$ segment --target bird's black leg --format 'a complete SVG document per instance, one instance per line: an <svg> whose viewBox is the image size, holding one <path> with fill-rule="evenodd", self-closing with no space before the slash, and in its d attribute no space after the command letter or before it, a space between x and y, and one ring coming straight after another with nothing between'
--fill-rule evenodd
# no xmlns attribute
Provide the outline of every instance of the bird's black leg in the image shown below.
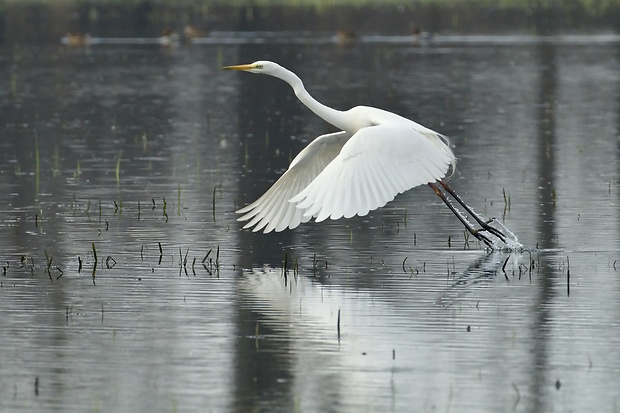
<svg viewBox="0 0 620 413"><path fill-rule="evenodd" d="M480 231L473 227L467 220L452 204L446 197L444 193L433 183L428 183L429 186L442 200L465 227L469 233L479 240L483 241L488 246L492 248L492 243L485 235L480 233ZM467 212L471 214L468 210ZM460 201L461 205L463 205Z"/></svg>
<svg viewBox="0 0 620 413"><path fill-rule="evenodd" d="M482 228L482 230L487 231L497 237L503 242L505 243L506 241L505 235L503 233L489 225L490 220L489 222L483 221L471 208L465 204L459 196L447 183L440 179L439 182L445 190L449 193Z"/></svg>

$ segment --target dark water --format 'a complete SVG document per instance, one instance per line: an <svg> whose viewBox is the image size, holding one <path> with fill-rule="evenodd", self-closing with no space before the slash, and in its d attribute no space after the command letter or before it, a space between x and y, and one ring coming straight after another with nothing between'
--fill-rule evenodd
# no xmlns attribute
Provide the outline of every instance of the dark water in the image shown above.
<svg viewBox="0 0 620 413"><path fill-rule="evenodd" d="M616 411L620 403L620 335L619 228L620 40L613 36L503 36L441 37L426 46L402 37L368 37L344 48L329 39L290 33L285 39L267 34L258 42L231 33L189 46L167 48L154 44L96 44L89 48L6 46L1 53L0 168L0 260L5 271L0 280L0 406L2 411L263 411L267 412L454 411ZM259 59L272 59L295 71L319 100L338 109L362 103L394 111L450 136L459 162L452 186L480 213L502 219L528 249L522 253L489 253L473 240L466 246L461 226L427 187L416 188L366 217L304 225L293 231L267 235L241 231L233 210L257 198L286 168L291 158L311 139L332 129L297 102L287 85L276 79L218 70L222 65L252 62Z"/></svg>

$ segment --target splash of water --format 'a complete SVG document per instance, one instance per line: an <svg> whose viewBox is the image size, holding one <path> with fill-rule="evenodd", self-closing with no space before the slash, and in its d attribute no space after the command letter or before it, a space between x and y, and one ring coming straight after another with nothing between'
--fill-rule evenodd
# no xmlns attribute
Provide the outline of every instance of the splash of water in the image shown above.
<svg viewBox="0 0 620 413"><path fill-rule="evenodd" d="M501 232L505 237L505 241L503 241L498 237L490 233L486 232L485 236L490 239L492 244L491 249L500 251L507 252L523 251L524 247L519 241L517 236L510 230L500 221L495 218L492 218L489 223L489 224Z"/></svg>
<svg viewBox="0 0 620 413"><path fill-rule="evenodd" d="M489 220L487 220L468 205L463 205L468 208L470 212L478 218L478 220L483 221L497 230L504 235L505 240L503 240L489 231L484 232L485 237L491 241L491 245L489 246L493 251L510 252L521 252L524 250L524 246L519 241L517 236L500 221L494 217ZM460 210L458 212L464 217Z"/></svg>
<svg viewBox="0 0 620 413"><path fill-rule="evenodd" d="M524 246L519 242L518 237L501 222L494 217L489 220L487 220L473 209L462 201L455 193L450 192L467 212L470 215L477 221L477 223L484 227L483 223L491 227L496 230L502 235L504 239L500 238L499 236L488 230L480 229L477 231L484 231L484 236L492 244L488 246L492 251L511 252L520 252L524 250ZM476 227L468 219L468 217L459 209L455 207L451 201L447 201L453 211L459 214L463 222L468 224L471 228Z"/></svg>

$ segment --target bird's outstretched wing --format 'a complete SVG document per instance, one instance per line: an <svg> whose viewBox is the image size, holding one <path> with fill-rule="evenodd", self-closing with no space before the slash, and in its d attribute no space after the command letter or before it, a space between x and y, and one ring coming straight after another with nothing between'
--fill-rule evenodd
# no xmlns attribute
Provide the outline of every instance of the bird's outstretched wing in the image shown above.
<svg viewBox="0 0 620 413"><path fill-rule="evenodd" d="M398 194L414 187L441 179L445 176L454 160L451 152L444 142L436 136L428 136L417 131L409 125L400 125L387 124L362 128L348 140L336 158L302 191L291 199L298 209L303 210L303 221L315 216L317 222L327 219L349 218L355 215L364 216L370 211L383 206Z"/></svg>
<svg viewBox="0 0 620 413"><path fill-rule="evenodd" d="M264 232L281 231L287 228L293 229L303 222L307 222L312 216L304 217L304 211L288 201L309 185L339 153L351 135L345 132L338 132L319 136L300 152L291 163L288 169L257 201L235 212L245 214L237 220L242 221L250 220L243 228L253 228L254 233L264 228Z"/></svg>

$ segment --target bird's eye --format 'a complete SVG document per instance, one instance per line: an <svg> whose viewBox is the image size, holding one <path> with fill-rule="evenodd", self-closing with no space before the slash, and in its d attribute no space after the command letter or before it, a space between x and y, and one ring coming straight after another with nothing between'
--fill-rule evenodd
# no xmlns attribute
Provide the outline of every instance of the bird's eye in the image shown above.
<svg viewBox="0 0 620 413"><path fill-rule="evenodd" d="M256 65L255 68L258 69L263 69L263 65Z"/></svg>

